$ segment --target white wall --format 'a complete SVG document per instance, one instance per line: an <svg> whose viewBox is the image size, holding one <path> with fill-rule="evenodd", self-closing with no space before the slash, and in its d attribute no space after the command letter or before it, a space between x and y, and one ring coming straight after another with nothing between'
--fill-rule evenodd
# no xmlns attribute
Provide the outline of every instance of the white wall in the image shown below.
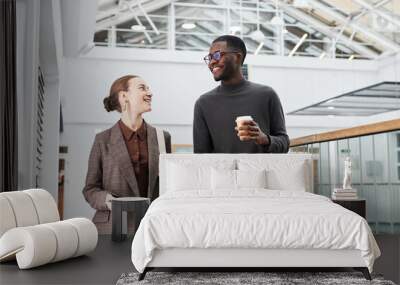
<svg viewBox="0 0 400 285"><path fill-rule="evenodd" d="M105 116L102 100L108 93L110 85L117 77L127 74L137 74L143 77L149 84L154 92L153 111L146 116L148 120L157 124L191 124L194 101L203 93L215 87L218 83L214 82L206 66L201 60L203 53L191 52L149 51L115 48L96 48L88 56L79 58L69 58L65 60L64 77L66 90L62 93L69 95L63 96L63 103L65 110L65 118L68 123L91 122L115 122L115 116ZM264 57L263 62L250 56L248 62L250 70L250 80L271 86L276 90L280 97L285 111L289 112L308 105L379 81L378 72L375 64L368 62L357 63L341 60L329 60L323 63L317 59L293 59L270 57ZM316 123L307 120L299 126L329 127L342 126L344 122L337 118L333 121L324 117ZM299 127L297 122L303 120L296 117L292 119L288 116L288 127ZM344 124L349 125L347 117ZM87 112L89 107L91 111Z"/></svg>
<svg viewBox="0 0 400 285"><path fill-rule="evenodd" d="M66 156L65 218L80 215L90 217L93 211L84 200L81 192L83 187L86 174L88 157L95 133L110 127L118 120L118 113L107 113L104 109L102 101L108 94L111 83L117 78L126 74L138 74L148 82L154 93L152 112L145 115L145 119L152 124L161 127L171 132L173 144L192 144L192 119L194 103L201 94L217 86L202 59L204 54L200 52L185 52L136 50L120 48L103 48L97 47L84 56L64 58L61 85L61 91L65 129L60 139L62 145L67 145L69 150ZM376 63L338 60L321 61L317 59L301 58L258 57L248 56L250 80L274 87L280 97L284 110L288 112L343 93L375 83L379 80ZM290 138L357 125L363 122L363 118L339 118L292 116L287 116L287 127Z"/></svg>
<svg viewBox="0 0 400 285"><path fill-rule="evenodd" d="M60 4L62 12L60 21L62 21L63 53L66 56L77 56L79 51L87 44L93 42L96 20L97 0L62 0Z"/></svg>
<svg viewBox="0 0 400 285"><path fill-rule="evenodd" d="M88 122L92 123L105 122L115 122L116 116L108 116L103 107L103 98L107 96L112 82L120 76L128 74L136 74L142 76L149 84L153 92L153 111L145 117L150 121L156 123L179 124L191 124L192 118L191 112L186 109L191 108L194 101L199 95L214 85L208 78L205 68L201 64L195 65L171 63L121 61L90 59L75 59L69 58L65 60L64 78L65 84L62 92L63 96L63 105L65 112L65 122L72 123Z"/></svg>
<svg viewBox="0 0 400 285"><path fill-rule="evenodd" d="M399 54L384 59L378 62L379 70L379 76L382 82L383 81L399 81L400 79L400 54Z"/></svg>
<svg viewBox="0 0 400 285"><path fill-rule="evenodd" d="M17 77L18 137L18 189L24 189L34 187L35 183L34 160L34 155L36 147L36 141L35 137L36 127L36 118L37 82L37 74L39 46L40 1L22 0L17 0L16 4L17 24L16 22L17 36L16 40L17 48L16 54L17 60L17 67L16 71Z"/></svg>
<svg viewBox="0 0 400 285"><path fill-rule="evenodd" d="M45 189L50 192L57 202L58 196L58 187L59 147L60 143L59 136L59 127L60 123L59 119L60 115L59 114L60 97L59 81L57 80L49 81L51 80L45 80L45 93L46 97L44 103L44 121L43 146L42 169L40 176L39 187Z"/></svg>
<svg viewBox="0 0 400 285"><path fill-rule="evenodd" d="M398 54L381 60L376 63L378 68L379 82L386 81L391 81L400 82L400 54ZM396 106L398 110L396 111L380 114L374 116L366 117L365 120L366 123L370 123L400 118L400 103ZM398 95L400 99L400 92L399 90Z"/></svg>

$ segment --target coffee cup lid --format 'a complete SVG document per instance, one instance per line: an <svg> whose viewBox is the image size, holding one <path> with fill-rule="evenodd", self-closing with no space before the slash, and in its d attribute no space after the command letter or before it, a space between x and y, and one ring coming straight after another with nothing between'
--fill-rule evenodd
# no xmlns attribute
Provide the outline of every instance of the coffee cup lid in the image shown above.
<svg viewBox="0 0 400 285"><path fill-rule="evenodd" d="M254 119L250 116L238 116L236 119L236 121L251 121Z"/></svg>

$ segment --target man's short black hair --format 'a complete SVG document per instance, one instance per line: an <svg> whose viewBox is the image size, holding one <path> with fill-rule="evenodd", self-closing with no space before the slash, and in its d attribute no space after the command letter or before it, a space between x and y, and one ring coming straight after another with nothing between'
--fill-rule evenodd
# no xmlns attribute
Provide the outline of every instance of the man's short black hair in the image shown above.
<svg viewBox="0 0 400 285"><path fill-rule="evenodd" d="M223 35L213 40L212 44L216 43L217 42L221 42L225 41L227 43L227 47L233 50L236 50L241 52L243 57L242 60L241 64L243 65L247 52L247 50L245 44L241 38L231 35Z"/></svg>

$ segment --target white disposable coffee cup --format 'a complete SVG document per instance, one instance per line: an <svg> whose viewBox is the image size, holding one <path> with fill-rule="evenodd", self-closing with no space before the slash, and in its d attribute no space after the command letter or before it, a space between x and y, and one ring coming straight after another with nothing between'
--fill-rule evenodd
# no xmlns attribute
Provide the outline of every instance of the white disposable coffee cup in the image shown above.
<svg viewBox="0 0 400 285"><path fill-rule="evenodd" d="M253 121L253 118L250 116L240 116L236 118L236 123L237 127L241 126L241 124L245 121Z"/></svg>

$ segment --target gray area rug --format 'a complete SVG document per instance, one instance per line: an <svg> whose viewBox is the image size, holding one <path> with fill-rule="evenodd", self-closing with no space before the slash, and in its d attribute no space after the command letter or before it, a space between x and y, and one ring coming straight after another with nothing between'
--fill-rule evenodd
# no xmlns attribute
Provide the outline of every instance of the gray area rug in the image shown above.
<svg viewBox="0 0 400 285"><path fill-rule="evenodd" d="M139 273L134 273L122 274L116 285L129 285L138 284L142 285L149 284L158 284L183 285L190 284L237 285L255 284L280 285L314 284L335 285L365 284L372 285L396 285L392 281L384 280L382 276L372 274L373 280L371 281L366 280L361 273L357 272L148 272L144 280L138 281Z"/></svg>

